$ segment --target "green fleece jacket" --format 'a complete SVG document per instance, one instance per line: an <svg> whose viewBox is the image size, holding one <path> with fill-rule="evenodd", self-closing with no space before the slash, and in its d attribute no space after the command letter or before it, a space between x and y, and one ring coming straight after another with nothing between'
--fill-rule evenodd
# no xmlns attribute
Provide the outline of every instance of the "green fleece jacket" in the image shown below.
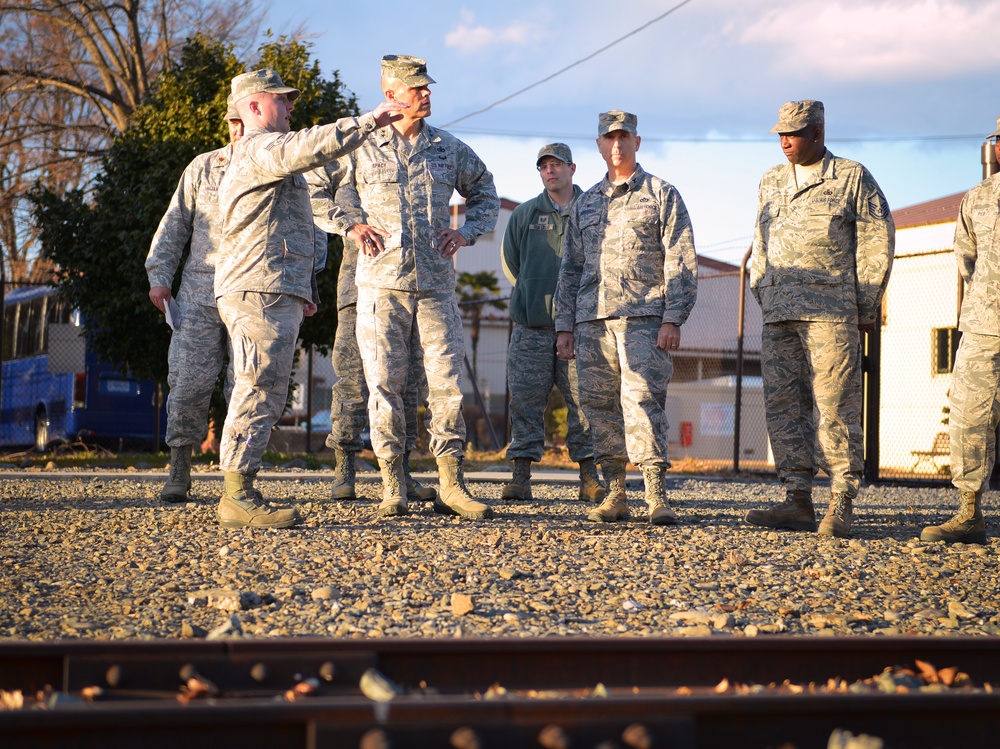
<svg viewBox="0 0 1000 749"><path fill-rule="evenodd" d="M513 211L503 238L501 252L504 273L514 286L510 308L511 316L514 322L529 327L554 327L553 299L562 257L568 211L559 213L546 191L520 205ZM574 185L574 201L583 191Z"/></svg>

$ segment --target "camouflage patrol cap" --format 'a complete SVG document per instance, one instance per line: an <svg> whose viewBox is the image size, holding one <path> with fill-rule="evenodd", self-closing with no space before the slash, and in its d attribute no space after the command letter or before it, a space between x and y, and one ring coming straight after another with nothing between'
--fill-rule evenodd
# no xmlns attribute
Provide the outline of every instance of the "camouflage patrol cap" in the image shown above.
<svg viewBox="0 0 1000 749"><path fill-rule="evenodd" d="M637 133L637 116L633 114L619 110L613 110L599 114L598 136L602 136L610 132L617 130L622 130L635 134Z"/></svg>
<svg viewBox="0 0 1000 749"><path fill-rule="evenodd" d="M573 164L571 149L566 144L560 143L553 143L543 146L539 151L536 160L536 167L544 157L553 157L567 164Z"/></svg>
<svg viewBox="0 0 1000 749"><path fill-rule="evenodd" d="M825 113L823 102L812 100L786 102L779 110L778 123L769 131L773 133L791 133L799 131L811 125L824 125Z"/></svg>
<svg viewBox="0 0 1000 749"><path fill-rule="evenodd" d="M224 119L227 121L238 120L242 120L242 117L236 107L231 93L227 97L227 110Z"/></svg>
<svg viewBox="0 0 1000 749"><path fill-rule="evenodd" d="M436 82L427 73L426 60L407 55L384 55L381 61L382 76L400 80L410 87L420 87Z"/></svg>
<svg viewBox="0 0 1000 749"><path fill-rule="evenodd" d="M234 103L248 96L263 92L278 94L287 94L290 100L294 101L300 94L300 90L284 85L278 73L271 69L265 68L242 74L233 78L231 86L232 90L231 95Z"/></svg>
<svg viewBox="0 0 1000 749"><path fill-rule="evenodd" d="M998 117L997 122L997 130L990 134L987 138L1000 137L1000 117Z"/></svg>

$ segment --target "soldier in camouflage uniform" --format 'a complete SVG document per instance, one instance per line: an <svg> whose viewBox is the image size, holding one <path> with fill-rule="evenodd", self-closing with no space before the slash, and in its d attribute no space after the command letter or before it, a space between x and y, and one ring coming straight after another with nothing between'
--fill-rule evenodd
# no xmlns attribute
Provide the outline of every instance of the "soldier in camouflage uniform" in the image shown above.
<svg viewBox="0 0 1000 749"><path fill-rule="evenodd" d="M986 544L985 522L982 511L982 494L995 464L996 452L996 431L1000 421L1000 311L997 305L997 289L1000 284L1000 173L983 181L964 196L955 232L954 249L959 271L967 285L960 316L961 339L952 378L949 419L952 483L959 492L959 510L955 516L941 525L925 527L921 534L921 540ZM1000 117L996 131L990 135L996 155L1000 156Z"/></svg>
<svg viewBox="0 0 1000 749"><path fill-rule="evenodd" d="M199 155L186 167L153 239L145 264L150 286L149 298L162 313L170 300L172 284L186 246L190 243L190 252L182 273L176 304L177 314L168 352L167 442L171 452L169 476L160 494L161 500L173 503L187 502L191 481L191 459L194 446L206 438L209 405L219 373L224 365L228 346L226 330L216 306L213 288L216 252L220 242L222 228L218 205L218 188L230 161L233 146L242 136L243 124L230 96L226 116L231 145Z"/></svg>
<svg viewBox="0 0 1000 749"><path fill-rule="evenodd" d="M368 114L289 133L289 118L299 91L284 85L275 70L264 69L236 76L232 83L232 96L246 128L244 136L234 149L232 161L219 189L219 205L223 220L223 238L216 265L215 293L219 310L229 332L234 362L234 386L222 435L220 462L226 486L218 508L218 520L223 527L291 527L302 520L294 509L268 509L260 504L262 497L252 485L272 429L285 405L298 331L303 315L315 314L317 301L314 273L326 244L313 223L309 189L302 174L323 165L358 147L377 127L387 125L403 107L387 101Z"/></svg>
<svg viewBox="0 0 1000 749"><path fill-rule="evenodd" d="M579 464L581 482L578 496L583 500L600 501L606 494L597 476L589 424L579 404L579 387L575 360L563 360L556 356L553 298L563 251L566 225L570 209L582 191L572 181L576 169L569 146L559 143L543 146L535 160L545 189L537 197L518 206L511 215L502 243L501 256L504 273L513 285L511 315L514 325L507 356L507 379L510 396L512 438L505 455L513 465L512 481L502 488L502 499L531 499L530 466L541 459L544 447L544 414L552 387L558 387L567 405L567 444L571 459Z"/></svg>
<svg viewBox="0 0 1000 749"><path fill-rule="evenodd" d="M819 535L849 537L863 466L861 348L859 326L874 326L892 263L895 231L889 208L877 183L861 164L834 156L825 147L824 107L819 101L796 101L783 104L774 128L789 163L771 168L760 182L758 216L752 254L751 289L763 312L762 371L768 432L778 474L786 490L786 501L768 509L747 512L747 523L773 528L816 531L812 491L817 441L832 483L829 508L819 527ZM814 421L814 405L820 416Z"/></svg>
<svg viewBox="0 0 1000 749"><path fill-rule="evenodd" d="M557 352L561 358L577 358L582 405L591 425L595 453L608 485L608 495L586 518L595 522L612 522L629 517L625 486L626 459L630 459L644 471L648 520L657 525L675 525L679 520L665 497L665 471L669 467L666 395L673 368L671 352L679 348L681 327L692 310L697 294L697 262L690 219L682 198L672 185L644 171L635 158L641 141L635 115L614 109L599 116L597 145L609 169L603 180L581 195L571 210L555 299Z"/></svg>
<svg viewBox="0 0 1000 749"><path fill-rule="evenodd" d="M430 115L430 78L424 61L410 56L388 55L382 58L382 89L388 100L410 104L402 119L376 132L344 162L348 170L334 197L339 208L336 231L358 243L361 250L357 272L358 296L357 335L370 394L369 411L373 447L383 473L383 498L378 512L385 517L408 513L403 462L406 448L405 410L402 402L412 358L417 358L425 372L429 387L431 451L437 460L441 483L434 511L479 519L493 516L491 507L472 498L464 484L463 465L466 430L462 415L461 368L464 358L464 334L455 292L456 275L452 257L460 246L469 245L494 227L500 206L490 171L466 144L423 121ZM466 199L465 225L458 229L450 229L449 200L455 190Z"/></svg>
<svg viewBox="0 0 1000 749"><path fill-rule="evenodd" d="M368 423L367 404L369 396L356 335L357 305L356 267L359 253L356 243L345 239L338 277L338 318L332 354L332 365L336 380L332 387L331 412L331 432L326 439L327 446L333 449L335 457L335 481L331 491L331 500L352 500L357 499L355 461L357 453L362 447L361 433ZM421 485L409 472L409 453L415 448L418 436L418 409L420 401L426 401L427 387L423 371L414 357L411 362L409 382L403 397L406 419L407 448L403 459L408 501L432 501L436 496L436 490ZM325 231L335 232L331 219L337 210L334 201L337 186L345 171L337 161L306 174L311 189L313 211L317 225Z"/></svg>

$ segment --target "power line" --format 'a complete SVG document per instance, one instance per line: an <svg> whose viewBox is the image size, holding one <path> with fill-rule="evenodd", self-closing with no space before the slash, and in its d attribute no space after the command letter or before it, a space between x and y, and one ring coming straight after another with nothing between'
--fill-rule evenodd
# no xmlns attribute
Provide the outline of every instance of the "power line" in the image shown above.
<svg viewBox="0 0 1000 749"><path fill-rule="evenodd" d="M593 58L666 17L682 7L688 4L693 0L682 0L682 1L657 17L581 59L532 84L488 105L483 108L462 116L441 126L446 128L461 121L485 112L513 98L555 78L565 72Z"/></svg>
<svg viewBox="0 0 1000 749"><path fill-rule="evenodd" d="M969 140L983 141L985 137L981 134L942 134L938 135L905 135L826 137L825 141L831 143L924 142ZM666 143L699 143L732 144L771 143L776 142L776 136L764 137L696 136L653 136L642 134L643 141ZM592 134L585 135L544 133L520 131L511 131L465 128L457 128L452 132L470 135L479 135L499 137L518 138L557 139L563 141L593 141L596 136Z"/></svg>
<svg viewBox="0 0 1000 749"><path fill-rule="evenodd" d="M699 253L703 250L722 249L730 248L736 244L744 248L753 240L753 235L746 235L744 236L736 237L707 244L699 243L698 248Z"/></svg>

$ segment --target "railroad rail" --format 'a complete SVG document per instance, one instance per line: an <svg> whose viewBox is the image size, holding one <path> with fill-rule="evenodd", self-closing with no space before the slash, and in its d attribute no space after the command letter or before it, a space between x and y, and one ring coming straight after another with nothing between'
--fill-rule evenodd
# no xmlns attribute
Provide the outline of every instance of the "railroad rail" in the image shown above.
<svg viewBox="0 0 1000 749"><path fill-rule="evenodd" d="M926 747L996 747L1000 738L1000 665L1000 638L937 637L843 638L589 638L441 640L335 640L331 639L0 643L0 691L25 695L25 708L0 710L0 747L47 747L174 749L178 746L278 747L282 749L452 747L456 749L619 747L623 749L749 747L824 747L835 728L881 737L887 749ZM919 673L940 684L920 689Z"/></svg>

